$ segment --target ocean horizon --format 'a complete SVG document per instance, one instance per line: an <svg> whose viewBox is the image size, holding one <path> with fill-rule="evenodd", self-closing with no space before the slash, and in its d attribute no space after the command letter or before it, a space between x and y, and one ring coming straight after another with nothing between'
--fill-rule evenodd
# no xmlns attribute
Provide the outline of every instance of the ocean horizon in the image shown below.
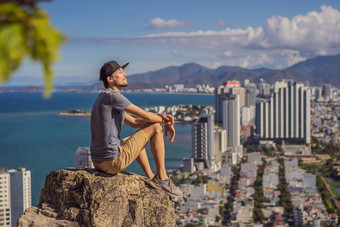
<svg viewBox="0 0 340 227"><path fill-rule="evenodd" d="M90 116L58 116L60 112L67 111L71 109L91 110L98 93L88 93L54 92L50 99L43 99L41 92L1 92L0 97L0 168L16 169L22 167L31 171L32 198L32 206L38 205L39 201L40 192L44 185L45 178L50 172L74 166L73 161L74 154L78 147L90 147ZM168 106L183 104L202 105L214 105L214 96L209 95L185 94L131 93L123 93L131 102L143 108L163 105ZM178 169L182 163L182 158L191 156L191 124L176 124L176 137L173 143L168 142L168 139L165 140L166 158L166 169ZM133 162L126 170L139 174L144 175L137 163ZM122 138L132 134L134 130L127 126L123 126L122 133ZM148 145L147 150L150 162L151 168L155 170L153 159Z"/></svg>

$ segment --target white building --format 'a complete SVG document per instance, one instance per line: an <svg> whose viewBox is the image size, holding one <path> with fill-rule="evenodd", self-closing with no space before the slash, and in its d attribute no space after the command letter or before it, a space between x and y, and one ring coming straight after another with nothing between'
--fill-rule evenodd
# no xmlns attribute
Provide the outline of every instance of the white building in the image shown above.
<svg viewBox="0 0 340 227"><path fill-rule="evenodd" d="M303 83L295 83L293 84L283 82L275 84L274 93L267 101L256 104L256 131L260 138L271 139L277 138L280 139L303 139L306 143L310 143L310 91L308 87L304 87Z"/></svg>
<svg viewBox="0 0 340 227"><path fill-rule="evenodd" d="M5 170L0 169L0 226L10 227L11 225L11 204L10 191L10 177L9 173L5 172Z"/></svg>
<svg viewBox="0 0 340 227"><path fill-rule="evenodd" d="M78 147L75 153L74 158L74 166L76 169L93 168L94 168L91 158L90 149L89 147Z"/></svg>
<svg viewBox="0 0 340 227"><path fill-rule="evenodd" d="M263 96L267 96L270 95L270 90L271 88L270 84L263 82L261 82L259 86L259 91L260 89L259 93Z"/></svg>
<svg viewBox="0 0 340 227"><path fill-rule="evenodd" d="M223 114L223 99L227 96L234 95L238 95L239 97L239 111L240 111L242 107L246 105L246 90L245 88L240 86L240 82L238 81L225 81L224 86L220 86L216 88L215 89L215 121L218 122L222 122Z"/></svg>
<svg viewBox="0 0 340 227"><path fill-rule="evenodd" d="M184 84L174 84L174 90L177 92L182 92L184 89Z"/></svg>
<svg viewBox="0 0 340 227"><path fill-rule="evenodd" d="M214 145L213 150L214 148L213 154L213 158L216 163L221 161L221 157L223 152L225 152L227 149L227 131L219 128L215 128L214 133Z"/></svg>
<svg viewBox="0 0 340 227"><path fill-rule="evenodd" d="M26 170L25 168L20 168L16 170L12 169L13 170L7 170L10 176L11 196L11 220L12 226L16 226L16 224L19 219L24 212L26 208L31 207L31 174L30 170Z"/></svg>
<svg viewBox="0 0 340 227"><path fill-rule="evenodd" d="M241 119L242 125L255 125L255 113L256 113L255 109L256 109L254 105L250 105L252 106L246 106L242 107L241 112Z"/></svg>

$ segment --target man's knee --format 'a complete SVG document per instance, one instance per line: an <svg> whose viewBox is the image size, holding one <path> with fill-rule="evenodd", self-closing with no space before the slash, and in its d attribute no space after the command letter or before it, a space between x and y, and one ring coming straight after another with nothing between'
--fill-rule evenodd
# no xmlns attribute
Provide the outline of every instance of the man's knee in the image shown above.
<svg viewBox="0 0 340 227"><path fill-rule="evenodd" d="M149 139L154 135L159 133L163 133L162 125L159 123L151 123L147 125L143 128L142 129L146 134L146 135Z"/></svg>
<svg viewBox="0 0 340 227"><path fill-rule="evenodd" d="M163 133L163 129L161 124L159 123L154 123L153 126L156 134L157 133Z"/></svg>

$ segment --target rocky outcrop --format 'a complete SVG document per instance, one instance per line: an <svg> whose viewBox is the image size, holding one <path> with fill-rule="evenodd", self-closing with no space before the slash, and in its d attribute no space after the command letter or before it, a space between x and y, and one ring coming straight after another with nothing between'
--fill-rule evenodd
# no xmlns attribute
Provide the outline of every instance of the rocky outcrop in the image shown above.
<svg viewBox="0 0 340 227"><path fill-rule="evenodd" d="M22 227L31 226L47 226L51 227L56 226L97 226L99 227L112 226L176 226L175 216L173 203L170 197L163 190L154 189L149 186L147 178L127 172L122 172L115 175L109 175L92 169L88 170L81 170L67 169L58 171L52 172L46 178L45 186L41 193L39 206L27 208L24 214L18 221L18 226Z"/></svg>

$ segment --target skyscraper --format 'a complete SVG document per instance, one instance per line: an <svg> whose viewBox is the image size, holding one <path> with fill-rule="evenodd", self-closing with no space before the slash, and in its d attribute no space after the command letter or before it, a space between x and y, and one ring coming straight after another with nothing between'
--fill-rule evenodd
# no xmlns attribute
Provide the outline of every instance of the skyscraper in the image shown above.
<svg viewBox="0 0 340 227"><path fill-rule="evenodd" d="M223 112L223 117L222 121L223 129L227 131L227 147L238 147L240 144L240 116L239 99L239 95L228 95L223 98L223 104L222 102Z"/></svg>
<svg viewBox="0 0 340 227"><path fill-rule="evenodd" d="M254 125L255 123L255 105L250 105L252 106L246 106L242 107L241 112L241 119L242 125Z"/></svg>
<svg viewBox="0 0 340 227"><path fill-rule="evenodd" d="M214 123L213 116L210 112L210 114L201 114L199 118L193 123L192 128L192 158L193 156L195 162L203 162L206 168L210 168L211 163L213 154L212 155L213 149L213 133Z"/></svg>
<svg viewBox="0 0 340 227"><path fill-rule="evenodd" d="M222 106L222 99L224 96L224 86L220 86L215 89L215 121L218 122L222 122L223 111Z"/></svg>
<svg viewBox="0 0 340 227"><path fill-rule="evenodd" d="M270 94L270 87L271 89L270 85L262 80L261 81L259 85L259 92L261 96L269 96Z"/></svg>
<svg viewBox="0 0 340 227"><path fill-rule="evenodd" d="M260 138L271 139L277 138L280 139L304 139L306 143L310 143L310 90L301 83L280 83L279 86L271 97L267 101L256 104L256 131Z"/></svg>
<svg viewBox="0 0 340 227"><path fill-rule="evenodd" d="M10 227L11 225L11 210L10 185L10 175L4 169L0 169L0 226Z"/></svg>
<svg viewBox="0 0 340 227"><path fill-rule="evenodd" d="M239 103L239 110L244 106L246 105L246 89L243 87L234 87L230 89L229 94L236 95L238 95Z"/></svg>
<svg viewBox="0 0 340 227"><path fill-rule="evenodd" d="M78 147L75 153L74 158L74 166L76 169L93 168L94 168L92 161L90 152L90 148L88 147Z"/></svg>
<svg viewBox="0 0 340 227"><path fill-rule="evenodd" d="M252 88L247 88L246 93L246 106L249 106L247 107L254 105L255 107L256 103L256 86L255 88L251 87Z"/></svg>
<svg viewBox="0 0 340 227"><path fill-rule="evenodd" d="M30 171L25 169L26 168L20 168L16 170L12 169L13 170L8 170L8 172L10 176L11 198L11 220L12 226L16 226L16 224L18 220L24 212L26 208L30 207L31 205L31 173Z"/></svg>
<svg viewBox="0 0 340 227"><path fill-rule="evenodd" d="M332 99L332 89L331 84L324 84L322 88L322 94L325 100L330 99Z"/></svg>
<svg viewBox="0 0 340 227"><path fill-rule="evenodd" d="M239 109L246 105L246 90L245 88L240 86L240 82L238 81L225 81L224 86L220 86L215 89L215 121L218 122L222 122L223 114L222 104L223 100L224 97L230 95L238 95L239 97Z"/></svg>
<svg viewBox="0 0 340 227"><path fill-rule="evenodd" d="M214 131L214 135L213 160L216 162L214 163L219 163L221 160L221 156L223 152L226 152L227 148L227 135L226 130L224 130L219 127L215 127Z"/></svg>

